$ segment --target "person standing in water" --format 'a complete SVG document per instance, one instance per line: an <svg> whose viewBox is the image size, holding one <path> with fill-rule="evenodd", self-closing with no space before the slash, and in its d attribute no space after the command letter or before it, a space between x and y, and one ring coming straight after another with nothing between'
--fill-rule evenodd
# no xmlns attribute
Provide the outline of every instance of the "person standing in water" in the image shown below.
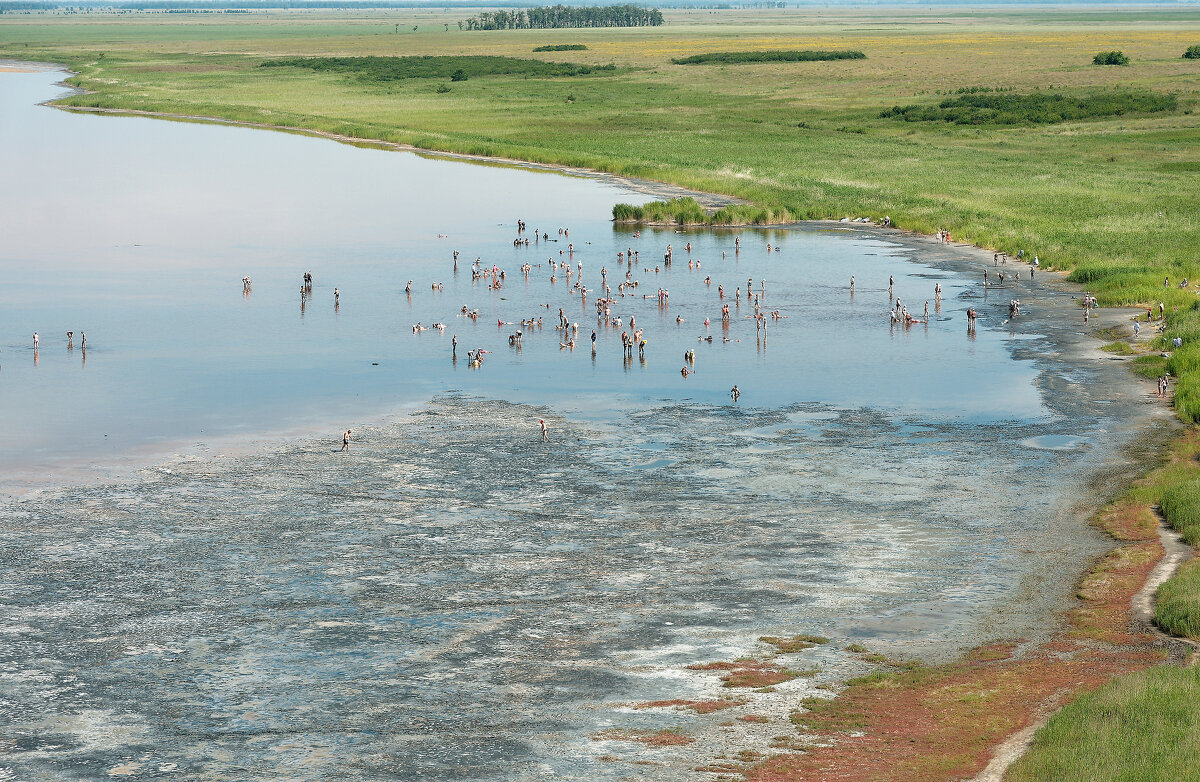
<svg viewBox="0 0 1200 782"><path fill-rule="evenodd" d="M347 429L343 434L343 443L341 451L348 451L350 439L351 439L351 430Z"/></svg>
<svg viewBox="0 0 1200 782"><path fill-rule="evenodd" d="M539 419L539 422L541 430L541 434L542 442L544 443L548 442L548 428L544 420L545 419Z"/></svg>

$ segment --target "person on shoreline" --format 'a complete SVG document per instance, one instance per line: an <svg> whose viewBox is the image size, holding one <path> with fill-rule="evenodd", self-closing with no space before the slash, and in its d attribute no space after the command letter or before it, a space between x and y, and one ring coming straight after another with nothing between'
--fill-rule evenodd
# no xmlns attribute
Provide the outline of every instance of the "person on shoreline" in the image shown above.
<svg viewBox="0 0 1200 782"><path fill-rule="evenodd" d="M735 403L740 397L740 391L736 383L732 388L730 392L731 397Z"/></svg>
<svg viewBox="0 0 1200 782"><path fill-rule="evenodd" d="M541 439L543 443L548 442L548 428L544 420L545 419L539 419L539 421L541 432Z"/></svg>
<svg viewBox="0 0 1200 782"><path fill-rule="evenodd" d="M39 349L39 336L37 332L34 332L33 337L33 345L35 351Z"/></svg>
<svg viewBox="0 0 1200 782"><path fill-rule="evenodd" d="M341 451L348 451L349 447L349 443L351 439L351 430L347 429L343 434L343 442L342 446Z"/></svg>

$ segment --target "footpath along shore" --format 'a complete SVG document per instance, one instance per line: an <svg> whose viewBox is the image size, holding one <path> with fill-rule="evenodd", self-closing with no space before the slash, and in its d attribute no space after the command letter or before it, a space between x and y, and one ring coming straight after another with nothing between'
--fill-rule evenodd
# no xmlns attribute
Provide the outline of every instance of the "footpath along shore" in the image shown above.
<svg viewBox="0 0 1200 782"><path fill-rule="evenodd" d="M1095 689L1119 676L1167 662L1184 663L1195 654L1191 645L1155 630L1148 614L1150 584L1167 579L1192 551L1173 533L1164 533L1153 505L1134 491L1124 493L1096 515L1094 524L1113 538L1116 546L1082 575L1078 589L1079 604L1067 614L1059 631L1042 643L1009 642L979 647L949 665L922 666L887 660L879 674L853 681L833 700L809 701L794 720L804 733L822 737L766 758L749 756L710 766L708 770L741 774L752 780L796 780L834 777L846 780L909 779L1000 779L1008 765L1023 752L1039 724L1083 691ZM120 109L60 106L48 105L72 111L205 122L305 134L343 142L444 157L610 179L655 198L693 197L708 210L744 201L715 194L697 193L671 184L626 178L586 169L417 148L413 146L301 128L200 116ZM1165 450L1165 465L1133 485L1154 481L1155 473L1194 464L1200 451L1200 435L1190 426L1164 446L1160 432L1136 446L1131 459L1147 468ZM814 227L841 228L883 237L909 233L901 229L839 224L831 219L752 228ZM1104 312L1093 328L1116 326L1128 319L1128 312ZM991 249L954 245L977 256L979 265L991 267ZM1065 286L1064 275L1039 270ZM20 64L0 63L0 70L19 70ZM932 237L910 234L936 245Z"/></svg>

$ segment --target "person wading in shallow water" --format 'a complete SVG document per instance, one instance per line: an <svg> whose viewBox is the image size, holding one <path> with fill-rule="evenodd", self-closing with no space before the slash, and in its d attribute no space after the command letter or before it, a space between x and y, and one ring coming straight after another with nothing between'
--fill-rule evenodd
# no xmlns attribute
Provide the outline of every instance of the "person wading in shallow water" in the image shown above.
<svg viewBox="0 0 1200 782"><path fill-rule="evenodd" d="M539 419L539 421L541 432L542 442L548 442L548 429L544 419Z"/></svg>
<svg viewBox="0 0 1200 782"><path fill-rule="evenodd" d="M350 439L351 439L351 430L347 429L344 433L343 436L343 443L341 451L348 451Z"/></svg>

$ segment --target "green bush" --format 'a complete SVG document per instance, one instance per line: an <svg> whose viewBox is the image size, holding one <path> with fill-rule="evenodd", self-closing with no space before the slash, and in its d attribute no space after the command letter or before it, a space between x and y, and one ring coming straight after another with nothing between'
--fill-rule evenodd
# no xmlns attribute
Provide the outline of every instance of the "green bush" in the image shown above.
<svg viewBox="0 0 1200 782"><path fill-rule="evenodd" d="M1095 54L1093 61L1093 65L1112 65L1125 66L1131 64L1128 56L1124 55L1122 51L1116 50L1111 51Z"/></svg>
<svg viewBox="0 0 1200 782"><path fill-rule="evenodd" d="M465 81L469 78L465 70L460 68L458 69L451 75L450 80L453 82L458 82Z"/></svg>
<svg viewBox="0 0 1200 782"><path fill-rule="evenodd" d="M545 45L536 47L531 51L536 52L578 51L587 50L588 46L581 44L558 44L556 45Z"/></svg>
<svg viewBox="0 0 1200 782"><path fill-rule="evenodd" d="M1145 91L1104 91L1082 96L1071 96L1055 93L975 93L945 100L937 105L895 106L882 112L879 117L901 119L908 122L939 121L965 125L995 124L1000 125L1027 125L1048 124L1100 117L1117 116L1129 113L1150 113L1175 110L1179 102L1174 94Z"/></svg>
<svg viewBox="0 0 1200 782"><path fill-rule="evenodd" d="M731 64L744 63L825 61L855 59L865 59L865 54L860 51L842 50L776 50L772 51L743 51L704 53L682 58L672 58L673 64L686 65L716 63Z"/></svg>
<svg viewBox="0 0 1200 782"><path fill-rule="evenodd" d="M1200 45L1192 45L1183 53L1182 57L1186 59L1200 59Z"/></svg>
<svg viewBox="0 0 1200 782"><path fill-rule="evenodd" d="M451 92L451 88L448 85L442 84L435 89L438 94L443 94Z"/></svg>

